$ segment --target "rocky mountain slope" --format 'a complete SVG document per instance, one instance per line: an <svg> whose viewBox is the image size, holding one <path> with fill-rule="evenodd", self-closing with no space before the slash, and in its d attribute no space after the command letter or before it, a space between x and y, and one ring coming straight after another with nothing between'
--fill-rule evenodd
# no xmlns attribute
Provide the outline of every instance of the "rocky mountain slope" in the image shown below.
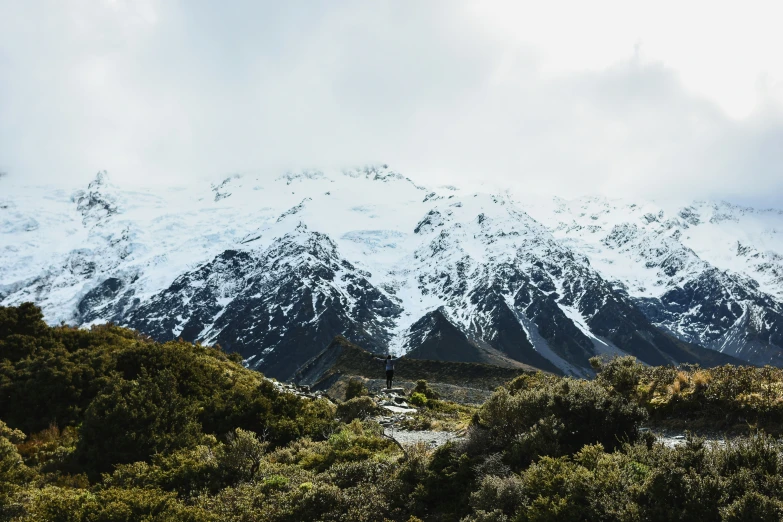
<svg viewBox="0 0 783 522"><path fill-rule="evenodd" d="M395 387L402 381L416 381L422 379L430 383L491 391L525 373L532 372L534 368L519 364L514 367L505 367L476 363L416 359L406 356L395 362ZM343 380L358 376L369 379L384 377L385 362L376 360L371 353L352 343L342 336L337 336L325 349L302 365L294 375L294 380L299 384L310 386L314 389L326 389L331 387L339 380Z"/></svg>
<svg viewBox="0 0 783 522"><path fill-rule="evenodd" d="M622 292L630 296L634 302L655 325L679 338L758 364L770 363L779 366L783 363L779 347L783 345L783 277L783 258L778 254L783 246L783 211L760 210L719 203L697 202L686 207L665 210L660 206L587 198L579 201L557 201L553 212L539 208L541 218L565 244L588 255L596 268Z"/></svg>
<svg viewBox="0 0 783 522"><path fill-rule="evenodd" d="M783 365L783 255L783 213L734 207L727 204L698 203L670 210L645 202L634 203L591 199L522 202L512 194L472 193L452 187L425 188L383 165L343 171L234 175L212 184L147 189L113 184L102 172L85 188L30 187L8 176L0 181L0 303L7 305L31 300L43 308L48 322L87 325L108 321L128 325L161 340L180 338L218 344L240 353L249 366L286 379L339 335L377 353L407 354L417 358L488 363L584 376L592 374L588 360L595 355L631 354L650 364L690 362L710 365L739 360Z"/></svg>

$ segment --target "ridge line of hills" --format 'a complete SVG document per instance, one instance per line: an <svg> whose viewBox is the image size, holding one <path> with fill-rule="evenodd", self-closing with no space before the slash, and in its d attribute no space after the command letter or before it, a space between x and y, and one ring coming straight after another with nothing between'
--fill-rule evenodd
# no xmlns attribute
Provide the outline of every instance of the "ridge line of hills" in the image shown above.
<svg viewBox="0 0 783 522"><path fill-rule="evenodd" d="M424 380L431 382L476 388L490 391L523 374L538 371L531 367L501 367L489 364L421 359L406 356L396 362L395 378L410 381ZM377 356L352 343L342 336L338 336L325 349L302 365L295 373L294 380L297 384L307 385L316 390L328 388L342 376L359 376L370 379L384 377L384 364L375 360Z"/></svg>
<svg viewBox="0 0 783 522"><path fill-rule="evenodd" d="M84 190L66 191L9 185L0 201L0 304L7 306L29 301L40 305L49 324L91 325L108 321L129 326L162 341L177 339L215 343L240 354L248 366L286 380L339 335L372 351L447 361L477 362L578 376L591 376L590 357L629 354L650 365L693 363L709 366L732 362L783 366L783 242L776 233L783 228L783 213L701 202L667 212L648 202L626 203L596 198L521 202L511 194L466 193L454 187L424 188L386 166L370 166L341 172L304 171L275 178L261 175L231 176L209 187L163 188L153 191L119 187L103 172Z"/></svg>

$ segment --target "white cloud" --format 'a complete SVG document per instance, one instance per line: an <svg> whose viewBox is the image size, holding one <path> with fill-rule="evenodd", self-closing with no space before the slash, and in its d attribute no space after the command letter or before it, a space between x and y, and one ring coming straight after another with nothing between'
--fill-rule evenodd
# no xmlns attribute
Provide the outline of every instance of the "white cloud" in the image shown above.
<svg viewBox="0 0 783 522"><path fill-rule="evenodd" d="M0 1L0 169L45 182L60 177L86 179L97 169L109 169L115 178L152 180L221 174L235 170L340 165L382 160L425 181L488 182L569 196L587 192L715 197L783 206L783 118L780 95L783 66L775 52L783 46L783 34L774 27L776 4L704 5L660 2L643 6L630 2L322 2L177 3L116 0L102 4L81 1L15 2Z"/></svg>

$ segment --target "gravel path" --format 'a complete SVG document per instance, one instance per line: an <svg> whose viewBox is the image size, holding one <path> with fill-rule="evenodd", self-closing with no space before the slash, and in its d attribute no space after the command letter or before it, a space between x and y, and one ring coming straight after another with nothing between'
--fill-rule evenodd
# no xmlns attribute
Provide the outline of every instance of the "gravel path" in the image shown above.
<svg viewBox="0 0 783 522"><path fill-rule="evenodd" d="M392 427L386 427L384 433L398 441L401 444L405 445L423 442L427 444L431 447L439 447L449 441L461 438L463 434L445 431L431 431L427 430L417 431L400 430ZM682 434L668 434L659 436L657 440L661 442L666 446L672 448L685 444L687 438ZM715 444L721 446L726 444L726 439L714 436L712 437L706 437L706 444Z"/></svg>
<svg viewBox="0 0 783 522"><path fill-rule="evenodd" d="M427 430L415 431L401 430L394 427L385 427L384 433L404 445L414 444L422 441L431 447L438 447L443 445L448 441L462 438L463 434L445 431L433 431ZM684 434L664 434L657 437L658 441L663 443L666 447L673 448L685 444L686 438ZM726 439L719 436L714 435L705 437L707 445L715 444L721 446L726 445Z"/></svg>
<svg viewBox="0 0 783 522"><path fill-rule="evenodd" d="M666 435L658 436L658 441L662 442L666 447L672 448L686 444L686 437L684 434L674 435ZM710 445L715 444L719 446L724 446L726 443L726 439L718 436L705 436L705 444Z"/></svg>
<svg viewBox="0 0 783 522"><path fill-rule="evenodd" d="M461 437L457 433L442 431L429 431L425 430L419 431L410 431L394 429L386 427L384 431L385 434L395 439L401 444L405 445L414 444L422 441L432 447L438 447L450 441Z"/></svg>

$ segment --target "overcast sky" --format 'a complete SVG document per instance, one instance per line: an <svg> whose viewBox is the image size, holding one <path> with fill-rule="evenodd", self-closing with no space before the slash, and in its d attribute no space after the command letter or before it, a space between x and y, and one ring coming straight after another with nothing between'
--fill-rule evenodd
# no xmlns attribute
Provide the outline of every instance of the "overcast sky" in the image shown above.
<svg viewBox="0 0 783 522"><path fill-rule="evenodd" d="M712 198L783 208L783 3L778 0L731 2L660 1L534 1L292 1L0 0L0 172L34 181L89 180L99 168L108 170L114 179L152 182L213 177L232 172L344 166L380 161L425 183L490 183L569 197L588 193L621 196Z"/></svg>

